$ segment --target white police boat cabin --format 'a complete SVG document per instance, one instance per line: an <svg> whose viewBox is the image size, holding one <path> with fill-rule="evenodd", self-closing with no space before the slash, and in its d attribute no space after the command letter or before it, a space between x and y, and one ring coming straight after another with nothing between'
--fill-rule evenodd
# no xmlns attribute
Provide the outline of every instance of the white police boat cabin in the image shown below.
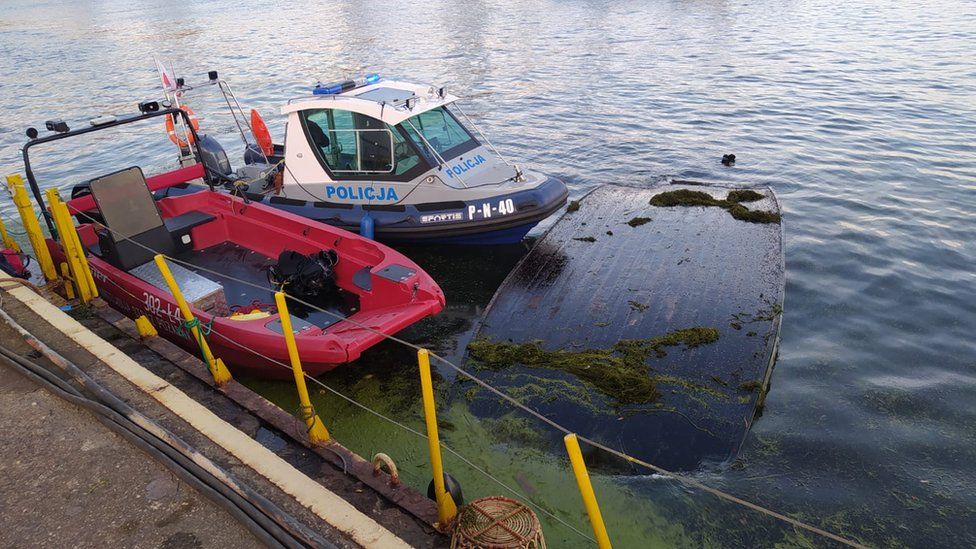
<svg viewBox="0 0 976 549"><path fill-rule="evenodd" d="M519 242L532 227L565 205L568 192L564 184L558 179L508 163L455 103L458 98L441 88L383 79L375 74L356 80L316 86L311 96L291 100L281 110L287 117L284 145L248 145L244 161L256 169L265 164L278 167L280 178L276 194L248 193L248 197L300 215L356 231L371 222L376 239L385 241L469 244L501 244ZM462 119L476 130L478 137L467 128Z"/></svg>

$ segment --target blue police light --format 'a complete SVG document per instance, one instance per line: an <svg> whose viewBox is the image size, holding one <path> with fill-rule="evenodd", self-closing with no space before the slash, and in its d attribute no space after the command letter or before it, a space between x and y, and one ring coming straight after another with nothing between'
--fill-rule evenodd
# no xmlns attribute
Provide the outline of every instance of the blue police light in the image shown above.
<svg viewBox="0 0 976 549"><path fill-rule="evenodd" d="M341 82L337 82L326 84L317 83L313 90L313 95L332 95L378 82L380 79L380 75L375 73L365 75L365 76L357 80L349 80Z"/></svg>
<svg viewBox="0 0 976 549"><path fill-rule="evenodd" d="M325 85L321 84L317 84L313 90L313 95L331 95L341 93L343 90L343 83L334 83Z"/></svg>

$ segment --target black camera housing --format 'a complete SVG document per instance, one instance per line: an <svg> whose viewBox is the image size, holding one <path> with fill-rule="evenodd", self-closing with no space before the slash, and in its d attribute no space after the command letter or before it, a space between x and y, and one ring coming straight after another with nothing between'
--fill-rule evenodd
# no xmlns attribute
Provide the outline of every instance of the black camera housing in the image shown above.
<svg viewBox="0 0 976 549"><path fill-rule="evenodd" d="M69 128L66 122L61 119L56 119L54 120L50 120L45 122L45 127L50 131L58 133L65 133L69 131Z"/></svg>
<svg viewBox="0 0 976 549"><path fill-rule="evenodd" d="M140 112L145 113L157 112L160 108L159 101L144 101L139 103L138 106Z"/></svg>

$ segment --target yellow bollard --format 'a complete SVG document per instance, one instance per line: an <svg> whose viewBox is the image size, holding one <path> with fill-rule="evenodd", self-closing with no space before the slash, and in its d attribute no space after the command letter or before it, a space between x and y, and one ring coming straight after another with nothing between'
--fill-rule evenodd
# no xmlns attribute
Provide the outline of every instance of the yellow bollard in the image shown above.
<svg viewBox="0 0 976 549"><path fill-rule="evenodd" d="M70 274L68 264L63 261L60 265L60 269L62 277L64 281L64 285L63 285L67 299L71 300L75 298L75 294L73 282Z"/></svg>
<svg viewBox="0 0 976 549"><path fill-rule="evenodd" d="M71 252L79 271L76 275L76 285L85 285L91 298L98 297L98 291L80 238L72 220L71 215L65 202L61 200L59 193L54 189L48 189L48 193L52 215L56 220L60 218L60 224L64 229L59 228L59 233L62 243L62 248L66 245L70 246Z"/></svg>
<svg viewBox="0 0 976 549"><path fill-rule="evenodd" d="M309 439L313 444L328 442L331 437L323 422L316 414L310 400L300 360L284 293L279 291L275 293L275 299L286 344L296 384L303 415L307 426Z"/></svg>
<svg viewBox="0 0 976 549"><path fill-rule="evenodd" d="M89 293L93 298L99 295L90 266L88 262L84 247L81 242L78 232L74 227L69 210L66 203L61 200L58 195L58 207L61 211L61 214L67 225L73 229L69 231L75 249L80 268L83 276L80 282L87 283Z"/></svg>
<svg viewBox="0 0 976 549"><path fill-rule="evenodd" d="M154 337L159 334L145 314L135 319L135 324L141 337Z"/></svg>
<svg viewBox="0 0 976 549"><path fill-rule="evenodd" d="M606 529L589 477L582 455L576 434L568 434L564 437L564 441L578 486L596 538L599 549L608 549L612 547Z"/></svg>
<svg viewBox="0 0 976 549"><path fill-rule="evenodd" d="M457 514L457 506L452 497L445 487L443 467L438 435L436 415L429 358L429 352L425 349L419 349L418 354L418 360L420 372L423 403L425 413L430 455L438 514L438 522L435 526L442 530L446 528Z"/></svg>
<svg viewBox="0 0 976 549"><path fill-rule="evenodd" d="M80 300L85 303L89 302L93 297L79 256L83 256L84 252L78 249L76 231L65 206L61 201L57 189L51 188L46 191L54 223L57 230L61 246L69 267Z"/></svg>
<svg viewBox="0 0 976 549"><path fill-rule="evenodd" d="M4 248L13 250L15 252L20 253L22 250L18 243L10 236L2 219L0 219L0 240Z"/></svg>
<svg viewBox="0 0 976 549"><path fill-rule="evenodd" d="M40 265L43 275L47 281L52 281L58 278L58 275L33 208L27 194L22 177L17 174L5 176L14 200L34 252L34 257Z"/></svg>
<svg viewBox="0 0 976 549"><path fill-rule="evenodd" d="M198 323L194 322L194 317L162 255L157 254L154 258L156 264L176 301L186 323L189 327L193 336L199 345L204 359L217 385L221 386L233 378L221 359L214 357L205 338L199 328Z"/></svg>

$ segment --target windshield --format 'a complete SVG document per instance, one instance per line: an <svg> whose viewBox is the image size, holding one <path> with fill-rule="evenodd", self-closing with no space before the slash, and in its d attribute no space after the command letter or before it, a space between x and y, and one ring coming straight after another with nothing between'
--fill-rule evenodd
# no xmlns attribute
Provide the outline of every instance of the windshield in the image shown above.
<svg viewBox="0 0 976 549"><path fill-rule="evenodd" d="M477 147L478 143L468 131L446 108L442 106L416 115L404 121L401 125L415 143L418 148L426 153L433 164L441 163L429 153L429 148L433 148L440 157L446 160L457 156ZM423 139L418 136L418 132L422 135Z"/></svg>

